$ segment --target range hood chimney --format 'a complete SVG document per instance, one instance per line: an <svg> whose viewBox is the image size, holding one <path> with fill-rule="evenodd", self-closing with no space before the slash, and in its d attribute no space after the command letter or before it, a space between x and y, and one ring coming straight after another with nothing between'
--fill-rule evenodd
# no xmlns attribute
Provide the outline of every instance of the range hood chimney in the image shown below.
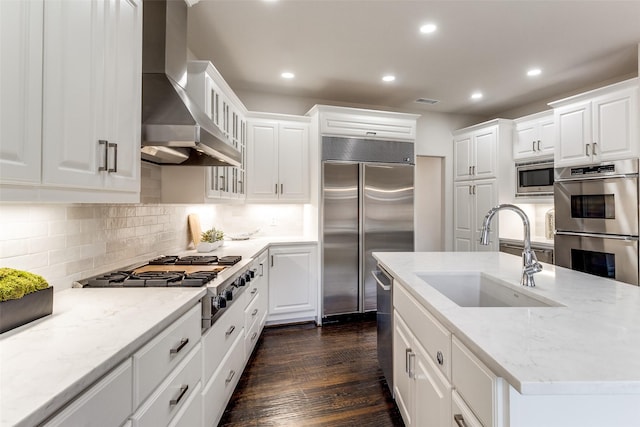
<svg viewBox="0 0 640 427"><path fill-rule="evenodd" d="M190 98L185 90L187 75L187 6L184 0L145 0L143 6L142 122L142 159L159 164L176 164L188 166L241 166L241 153L226 141L226 137L207 115Z"/></svg>

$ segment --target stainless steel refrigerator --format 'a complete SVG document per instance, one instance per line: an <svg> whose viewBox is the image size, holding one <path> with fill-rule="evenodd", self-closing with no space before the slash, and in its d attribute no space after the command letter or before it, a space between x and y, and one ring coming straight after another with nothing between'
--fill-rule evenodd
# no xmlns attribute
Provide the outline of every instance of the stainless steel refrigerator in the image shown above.
<svg viewBox="0 0 640 427"><path fill-rule="evenodd" d="M322 137L322 244L323 264L322 271L323 293L323 317L372 311L376 311L376 283L371 273L376 267L376 262L372 256L372 252L402 251L411 253L414 249L414 157L413 144L405 142Z"/></svg>

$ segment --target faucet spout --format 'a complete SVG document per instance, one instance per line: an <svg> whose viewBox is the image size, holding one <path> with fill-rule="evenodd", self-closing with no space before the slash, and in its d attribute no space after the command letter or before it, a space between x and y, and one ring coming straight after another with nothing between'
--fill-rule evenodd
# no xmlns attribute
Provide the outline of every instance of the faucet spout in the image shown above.
<svg viewBox="0 0 640 427"><path fill-rule="evenodd" d="M535 286L534 274L542 270L542 265L539 263L535 254L531 248L530 233L530 222L525 212L520 208L511 204L501 204L490 209L484 218L480 238L480 244L485 245L489 245L489 239L490 225L493 218L496 213L501 210L510 210L519 215L523 222L524 234L524 248L522 254L523 270L522 272L521 285L531 287Z"/></svg>

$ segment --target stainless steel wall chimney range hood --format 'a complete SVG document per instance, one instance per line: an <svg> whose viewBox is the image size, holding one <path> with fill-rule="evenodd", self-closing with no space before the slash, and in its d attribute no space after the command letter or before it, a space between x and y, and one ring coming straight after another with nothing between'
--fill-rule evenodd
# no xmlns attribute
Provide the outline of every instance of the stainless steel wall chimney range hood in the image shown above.
<svg viewBox="0 0 640 427"><path fill-rule="evenodd" d="M142 159L153 163L192 166L241 166L241 153L226 141L226 137L207 115L190 99L184 88L187 75L187 6L184 0L145 0L143 6L142 125Z"/></svg>

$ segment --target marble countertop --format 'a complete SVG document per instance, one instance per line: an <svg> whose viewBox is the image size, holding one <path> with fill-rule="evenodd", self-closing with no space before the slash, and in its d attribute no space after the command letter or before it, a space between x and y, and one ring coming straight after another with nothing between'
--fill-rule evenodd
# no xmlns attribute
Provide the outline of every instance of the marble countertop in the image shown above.
<svg viewBox="0 0 640 427"><path fill-rule="evenodd" d="M535 275L536 287L526 289L519 285L521 270L520 257L498 252L434 253L374 253L380 264L405 286L427 309L463 342L497 375L503 378L521 394L541 395L584 394L640 394L640 288L614 281L543 263L543 271ZM459 272L463 271L481 271L510 283L519 291L536 295L563 305L559 307L461 307L430 286L416 274L423 272Z"/></svg>
<svg viewBox="0 0 640 427"><path fill-rule="evenodd" d="M53 314L0 335L0 426L31 426L39 423L123 361L192 307L206 294L207 288L167 288L69 289L54 293ZM208 287L214 288L230 280L258 254L272 245L317 243L315 240L297 237L270 237L228 242L210 255L242 255L242 261L222 272ZM196 251L187 251L178 255L196 254Z"/></svg>

